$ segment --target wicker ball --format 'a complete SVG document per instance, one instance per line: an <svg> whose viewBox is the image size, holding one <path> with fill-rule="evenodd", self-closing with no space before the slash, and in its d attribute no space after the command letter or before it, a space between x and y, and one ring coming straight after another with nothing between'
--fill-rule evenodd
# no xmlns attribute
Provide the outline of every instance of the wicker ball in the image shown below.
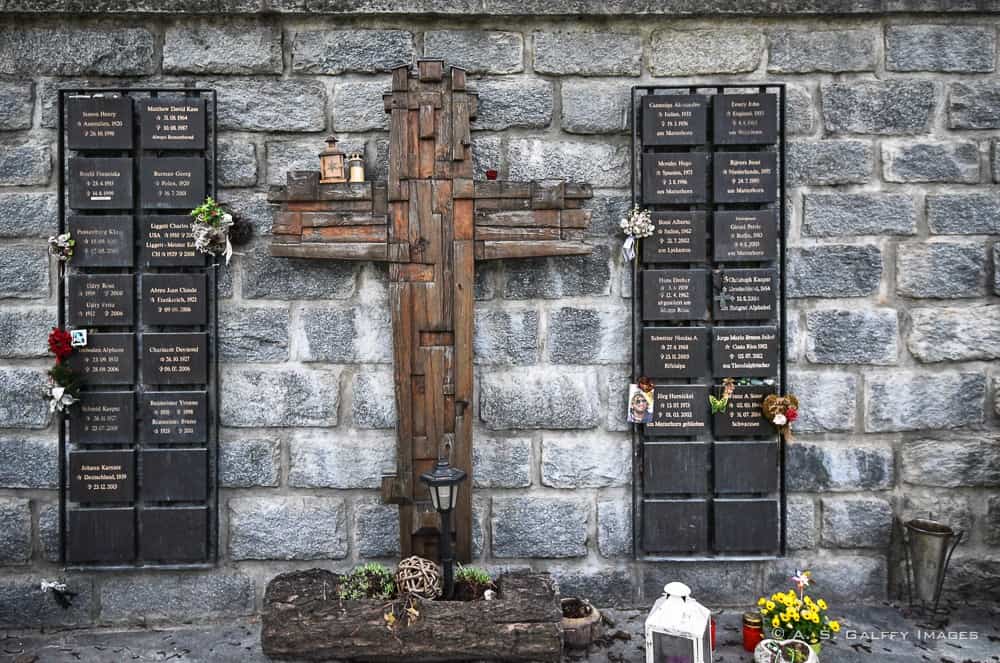
<svg viewBox="0 0 1000 663"><path fill-rule="evenodd" d="M441 573L437 564L430 560L417 556L412 556L400 562L395 576L398 590L402 594L411 594L423 598L432 600L438 598L442 593L442 584Z"/></svg>
<svg viewBox="0 0 1000 663"><path fill-rule="evenodd" d="M229 232L230 242L235 246L241 246L245 245L252 239L254 231L254 225L245 219L235 218L234 223L230 228Z"/></svg>

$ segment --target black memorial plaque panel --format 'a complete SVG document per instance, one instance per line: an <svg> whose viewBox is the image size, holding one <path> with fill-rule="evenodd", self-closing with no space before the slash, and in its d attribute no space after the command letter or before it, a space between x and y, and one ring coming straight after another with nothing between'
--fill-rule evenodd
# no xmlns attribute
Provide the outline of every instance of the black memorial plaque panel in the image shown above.
<svg viewBox="0 0 1000 663"><path fill-rule="evenodd" d="M70 366L79 372L84 385L126 385L133 384L135 380L135 335L130 333L90 333L88 337L88 345L76 348L69 360Z"/></svg>
<svg viewBox="0 0 1000 663"><path fill-rule="evenodd" d="M192 218L188 215L164 215L143 217L139 222L142 230L141 261L145 267L204 266L206 261L206 255L196 250L191 234Z"/></svg>
<svg viewBox="0 0 1000 663"><path fill-rule="evenodd" d="M69 207L80 210L99 209L130 209L133 205L132 158L70 158L68 169Z"/></svg>
<svg viewBox="0 0 1000 663"><path fill-rule="evenodd" d="M761 406L764 398L768 395L774 393L774 387L769 385L738 385L732 394L724 411L713 415L715 436L720 437L738 437L767 436L774 435L776 431L772 424L764 417ZM721 387L715 387L715 396L721 396Z"/></svg>
<svg viewBox="0 0 1000 663"><path fill-rule="evenodd" d="M145 274L142 279L142 320L144 325L159 326L179 326L204 325L207 321L207 276L203 273L198 274Z"/></svg>
<svg viewBox="0 0 1000 663"><path fill-rule="evenodd" d="M140 513L141 528L140 543L140 557L146 561L181 562L192 562L205 561L208 556L208 507L146 507Z"/></svg>
<svg viewBox="0 0 1000 663"><path fill-rule="evenodd" d="M700 145L706 142L708 119L708 97L701 95L647 95L642 98L642 116L643 124L642 139L644 145Z"/></svg>
<svg viewBox="0 0 1000 663"><path fill-rule="evenodd" d="M642 339L643 375L652 378L681 378L700 377L708 374L708 329L703 327L679 327L673 328L645 327L643 331Z"/></svg>
<svg viewBox="0 0 1000 663"><path fill-rule="evenodd" d="M713 375L717 377L772 377L777 375L780 369L779 338L777 327L772 326L721 327L717 326L712 329L712 339Z"/></svg>
<svg viewBox="0 0 1000 663"><path fill-rule="evenodd" d="M72 501L82 503L132 502L135 495L135 452L131 450L116 450L112 451L70 451L69 456L69 496Z"/></svg>
<svg viewBox="0 0 1000 663"><path fill-rule="evenodd" d="M777 245L778 223L776 210L760 210L740 211L728 210L715 212L713 240L714 248L714 259L719 262L775 261L777 255Z"/></svg>
<svg viewBox="0 0 1000 663"><path fill-rule="evenodd" d="M773 319L777 313L778 277L776 269L730 269L713 272L713 315L718 320L764 320Z"/></svg>
<svg viewBox="0 0 1000 663"><path fill-rule="evenodd" d="M73 274L67 277L68 307L68 319L71 326L81 327L131 326L134 322L134 277L129 274Z"/></svg>
<svg viewBox="0 0 1000 663"><path fill-rule="evenodd" d="M643 271L643 292L642 296L643 316L644 320L703 320L707 314L706 294L708 278L706 269L686 269L656 270L648 269Z"/></svg>
<svg viewBox="0 0 1000 663"><path fill-rule="evenodd" d="M684 153L646 153L642 155L642 197L645 204L690 204L708 201L708 183L707 179L708 161L708 154L704 152L686 152Z"/></svg>
<svg viewBox="0 0 1000 663"><path fill-rule="evenodd" d="M135 509L131 507L87 509L68 509L68 529L66 557L68 563L100 562L111 563L131 562L135 557Z"/></svg>
<svg viewBox="0 0 1000 663"><path fill-rule="evenodd" d="M207 382L208 370L208 333L144 333L143 339L142 377L145 384L152 385L203 384Z"/></svg>
<svg viewBox="0 0 1000 663"><path fill-rule="evenodd" d="M698 494L707 492L709 488L708 476L710 457L710 445L705 443L675 443L647 442L643 444L644 454L644 487L646 494Z"/></svg>
<svg viewBox="0 0 1000 663"><path fill-rule="evenodd" d="M208 457L206 449L147 449L142 451L142 497L145 502L179 502L202 501L207 498L208 482Z"/></svg>
<svg viewBox="0 0 1000 663"><path fill-rule="evenodd" d="M197 98L179 98L159 97L137 101L141 132L140 144L143 149L154 150L203 150L206 145L206 100Z"/></svg>
<svg viewBox="0 0 1000 663"><path fill-rule="evenodd" d="M72 407L69 412L70 440L77 445L102 444L131 444L134 439L135 415L135 400L133 392L108 392L86 391L81 393L79 402Z"/></svg>
<svg viewBox="0 0 1000 663"><path fill-rule="evenodd" d="M654 402L653 421L644 425L646 436L667 437L695 437L701 435L709 430L709 416L708 385L662 385L656 384L654 391Z"/></svg>
<svg viewBox="0 0 1000 663"><path fill-rule="evenodd" d="M708 524L708 501L704 499L680 499L676 500L645 500L643 504L643 547L647 552L660 553L691 553L707 550L709 529Z"/></svg>
<svg viewBox="0 0 1000 663"><path fill-rule="evenodd" d="M763 203L774 202L777 198L777 183L776 152L716 152L714 160L714 199L716 203Z"/></svg>
<svg viewBox="0 0 1000 663"><path fill-rule="evenodd" d="M706 226L706 213L696 212L651 212L651 219L655 227L653 235L642 239L642 260L647 263L694 262L704 261L707 253Z"/></svg>
<svg viewBox="0 0 1000 663"><path fill-rule="evenodd" d="M127 150L132 148L133 125L132 120L132 100L128 97L70 97L67 101L66 109L67 145L70 150Z"/></svg>
<svg viewBox="0 0 1000 663"><path fill-rule="evenodd" d="M205 160L201 158L175 157L151 158L143 160L140 175L142 207L148 209L192 209L204 202L206 191Z"/></svg>
<svg viewBox="0 0 1000 663"><path fill-rule="evenodd" d="M778 443L774 441L719 441L714 444L714 464L715 492L725 494L770 493L778 489Z"/></svg>
<svg viewBox="0 0 1000 663"><path fill-rule="evenodd" d="M751 553L776 552L779 546L780 520L778 501L774 499L717 499L713 501L714 524L714 542L716 551L732 553L740 552Z"/></svg>
<svg viewBox="0 0 1000 663"><path fill-rule="evenodd" d="M208 421L209 415L206 392L189 391L191 392L146 392L143 397L141 439L145 444L205 444L208 440Z"/></svg>
<svg viewBox="0 0 1000 663"><path fill-rule="evenodd" d="M777 94L724 94L715 96L713 103L714 132L713 139L715 144L734 145L774 144L777 140L778 130Z"/></svg>
<svg viewBox="0 0 1000 663"><path fill-rule="evenodd" d="M133 266L133 225L131 216L90 216L72 215L67 221L69 231L75 241L72 263L73 267L111 267L124 268Z"/></svg>

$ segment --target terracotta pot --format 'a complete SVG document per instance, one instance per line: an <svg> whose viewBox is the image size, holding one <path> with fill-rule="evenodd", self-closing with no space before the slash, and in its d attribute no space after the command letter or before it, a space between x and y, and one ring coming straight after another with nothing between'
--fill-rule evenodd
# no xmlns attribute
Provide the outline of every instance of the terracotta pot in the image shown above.
<svg viewBox="0 0 1000 663"><path fill-rule="evenodd" d="M792 659L781 655L780 650L775 648L794 647L800 653L805 655L805 659L800 659L797 663L820 663L816 652L809 644L799 640L787 640L781 641L770 639L765 639L758 644L754 651L754 663L795 663Z"/></svg>
<svg viewBox="0 0 1000 663"><path fill-rule="evenodd" d="M599 610L591 605L591 613L584 617L577 618L563 617L561 622L566 649L586 649L601 635L602 627L602 619ZM572 603L582 603L590 605L586 600L570 597L561 599L563 608Z"/></svg>

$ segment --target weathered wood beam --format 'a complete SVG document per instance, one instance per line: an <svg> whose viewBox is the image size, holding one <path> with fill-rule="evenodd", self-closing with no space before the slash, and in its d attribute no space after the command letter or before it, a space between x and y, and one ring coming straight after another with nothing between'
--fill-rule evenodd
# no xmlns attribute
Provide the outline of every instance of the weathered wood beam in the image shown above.
<svg viewBox="0 0 1000 663"><path fill-rule="evenodd" d="M323 259L387 261L387 244L383 242L379 243L342 243L320 242L296 243L281 243L275 240L271 244L271 255L281 257Z"/></svg>
<svg viewBox="0 0 1000 663"><path fill-rule="evenodd" d="M584 242L574 241L554 240L550 241L476 241L476 258L480 260L488 260L522 258L556 256L579 255L586 255L591 253L592 247Z"/></svg>

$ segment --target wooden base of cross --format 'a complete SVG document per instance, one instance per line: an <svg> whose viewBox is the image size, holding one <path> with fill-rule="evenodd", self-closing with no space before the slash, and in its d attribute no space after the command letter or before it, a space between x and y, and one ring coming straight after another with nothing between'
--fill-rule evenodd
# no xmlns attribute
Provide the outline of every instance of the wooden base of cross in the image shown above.
<svg viewBox="0 0 1000 663"><path fill-rule="evenodd" d="M418 477L442 457L468 473L454 517L455 551L460 562L471 559L472 503L474 265L479 260L587 254L592 249L583 241L591 212L580 207L591 194L590 186L557 180L532 182L474 181L469 121L476 116L477 96L466 89L466 71L452 66L446 73L442 60L419 60L415 73L405 64L392 71L392 91L384 96L385 111L391 114L388 181L384 184L320 184L318 171L290 171L285 187L273 187L268 199L282 204L273 227L272 255L285 257L388 262L393 332L394 381L398 421L397 473L383 478L383 501L400 505L401 554L436 558L440 521Z"/></svg>

